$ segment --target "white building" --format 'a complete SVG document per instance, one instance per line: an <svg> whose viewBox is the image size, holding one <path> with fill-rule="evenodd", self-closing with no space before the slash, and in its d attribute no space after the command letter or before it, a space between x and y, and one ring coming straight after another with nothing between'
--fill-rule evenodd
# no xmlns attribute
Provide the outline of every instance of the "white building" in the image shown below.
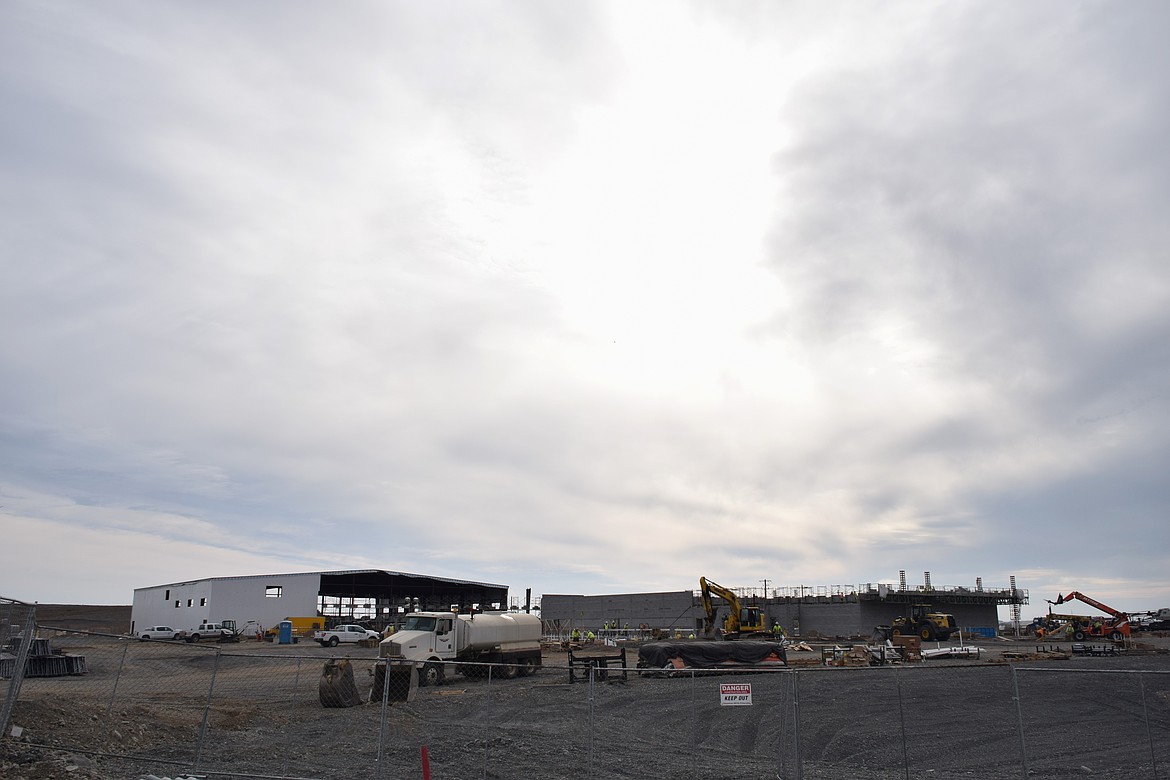
<svg viewBox="0 0 1170 780"><path fill-rule="evenodd" d="M448 609L453 605L508 609L508 586L380 570L337 571L210 578L134 589L131 617L131 633L144 626L165 625L188 631L203 622L233 620L241 627L250 621L269 629L286 618L321 616L332 623L360 622L379 630L398 621L406 612L422 609Z"/></svg>

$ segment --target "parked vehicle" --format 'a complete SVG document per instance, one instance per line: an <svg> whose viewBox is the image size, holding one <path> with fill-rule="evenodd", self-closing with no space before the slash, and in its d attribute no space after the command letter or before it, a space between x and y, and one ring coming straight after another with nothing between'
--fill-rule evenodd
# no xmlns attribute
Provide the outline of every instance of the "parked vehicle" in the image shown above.
<svg viewBox="0 0 1170 780"><path fill-rule="evenodd" d="M446 674L444 661L459 661L458 671L466 677L485 677L491 670L496 675L504 677L533 674L542 662L540 643L542 624L539 617L525 613L491 612L460 614L449 612L418 612L408 616L403 627L380 643L380 657L392 661L413 661L419 672L419 685L437 685L443 682Z"/></svg>
<svg viewBox="0 0 1170 780"><path fill-rule="evenodd" d="M1170 608L1162 608L1155 611L1150 611L1130 614L1130 621L1132 629L1143 631L1161 631L1170 630Z"/></svg>
<svg viewBox="0 0 1170 780"><path fill-rule="evenodd" d="M186 632L169 626L152 626L138 632L137 636L141 641L158 640L177 640L183 638Z"/></svg>
<svg viewBox="0 0 1170 780"><path fill-rule="evenodd" d="M336 647L342 643L357 643L367 639L376 644L382 638L378 632L367 629L359 625L352 624L339 626L314 634L314 639L323 646Z"/></svg>
<svg viewBox="0 0 1170 780"><path fill-rule="evenodd" d="M949 613L931 612L929 604L913 604L909 616L903 615L894 618L889 625L880 625L875 627L872 637L874 642L884 642L905 636L915 636L924 641L944 641L960 631L954 616Z"/></svg>
<svg viewBox="0 0 1170 780"><path fill-rule="evenodd" d="M1115 641L1131 636L1132 631L1128 614L1117 610L1091 598L1079 592L1074 591L1062 596L1058 595L1057 600L1049 603L1057 605L1076 600L1093 607L1108 614L1110 618L1095 618L1090 622L1078 623L1073 625L1072 639L1079 642L1091 637L1111 639Z"/></svg>
<svg viewBox="0 0 1170 780"><path fill-rule="evenodd" d="M891 637L917 635L922 641L945 641L953 634L960 630L953 615L948 613L932 612L930 604L912 604L909 616L899 616L892 621L890 628Z"/></svg>
<svg viewBox="0 0 1170 780"><path fill-rule="evenodd" d="M204 622L186 632L185 640L190 643L204 641L239 642L239 636L234 629L234 621L227 621L223 622Z"/></svg>

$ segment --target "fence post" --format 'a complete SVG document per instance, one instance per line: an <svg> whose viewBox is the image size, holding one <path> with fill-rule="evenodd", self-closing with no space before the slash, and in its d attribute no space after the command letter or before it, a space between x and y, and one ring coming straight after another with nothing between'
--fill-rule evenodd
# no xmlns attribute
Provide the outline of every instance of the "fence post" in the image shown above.
<svg viewBox="0 0 1170 780"><path fill-rule="evenodd" d="M692 778L697 777L698 731L697 702L697 681L695 672L692 668L690 676L691 682L692 735L691 746L692 772Z"/></svg>
<svg viewBox="0 0 1170 780"><path fill-rule="evenodd" d="M484 740L484 751L481 777L485 780L487 777L491 746L492 735L497 732L491 727L486 729L487 733ZM492 699L493 670L496 668L494 664L488 666L487 677L488 695L486 699L488 712L488 717L483 717L482 722L486 725L492 722L490 715L490 710ZM451 667L452 677L455 671L455 667Z"/></svg>
<svg viewBox="0 0 1170 780"><path fill-rule="evenodd" d="M904 771L905 777L909 780L910 776L907 740L902 692L901 690L900 679L902 671L905 667L900 667L895 670L894 676L896 687L896 692L901 733Z"/></svg>
<svg viewBox="0 0 1170 780"><path fill-rule="evenodd" d="M29 610L25 623L20 644L16 654L12 679L10 680L8 694L3 703L3 708L0 712L0 740L7 733L8 727L16 701L19 697L20 690L25 674L25 669L36 632L36 621L35 606L31 606Z"/></svg>
<svg viewBox="0 0 1170 780"><path fill-rule="evenodd" d="M594 774L596 770L594 763L594 685L596 668L594 664L590 664L588 668L589 677L588 682L588 728L587 751L588 765L590 770L590 774Z"/></svg>
<svg viewBox="0 0 1170 780"><path fill-rule="evenodd" d="M1018 724L1021 748L1021 756L1022 774L1025 780L1029 777L1029 773L1026 744L1025 733L1022 711L1021 700L1018 683L1017 670L1015 666L1010 666L1013 689L1013 698L1016 704Z"/></svg>
<svg viewBox="0 0 1170 780"><path fill-rule="evenodd" d="M790 672L786 671L779 674L783 675L780 679L785 683L782 687L782 693L780 705L778 709L779 714L779 718L777 754L776 758L777 762L775 775L778 780L784 780L785 768L784 760L785 754L785 740L787 732L786 724L787 700L784 694L790 676Z"/></svg>
<svg viewBox="0 0 1170 780"><path fill-rule="evenodd" d="M793 675L793 718L795 745L794 756L796 767L796 774L797 780L803 780L803 771L800 736L801 736L800 719L799 689L798 684L800 672L794 670Z"/></svg>
<svg viewBox="0 0 1170 780"><path fill-rule="evenodd" d="M1157 780L1158 776L1156 752L1149 716L1149 709L1146 697L1144 682L1144 674L1140 671L1138 675L1143 715L1148 740L1151 752L1151 759L1152 763L1153 777Z"/></svg>
<svg viewBox="0 0 1170 780"><path fill-rule="evenodd" d="M124 669L125 658L128 650L129 643L128 639L123 645L123 651L115 678L107 711L107 714L111 714L120 680L121 675Z"/></svg>
<svg viewBox="0 0 1170 780"><path fill-rule="evenodd" d="M284 758L281 771L283 775L288 775L292 751L287 748L292 742L292 731L290 728L287 733L286 747L284 751ZM299 681L303 660L302 656L297 658L296 672L294 676L293 694L294 700L299 689Z"/></svg>
<svg viewBox="0 0 1170 780"><path fill-rule="evenodd" d="M379 778L383 776L383 770L382 765L384 740L386 728L386 719L388 707L389 684L391 675L390 670L391 669L389 660L383 660L384 665L383 686L379 725L377 756L376 760L379 765L378 774ZM408 678L408 686L410 682L410 678Z"/></svg>
<svg viewBox="0 0 1170 780"><path fill-rule="evenodd" d="M196 772L198 771L207 730L209 715L213 697L215 684L215 680L222 651L220 648L216 648L215 657L208 693L197 742L196 751L192 771Z"/></svg>

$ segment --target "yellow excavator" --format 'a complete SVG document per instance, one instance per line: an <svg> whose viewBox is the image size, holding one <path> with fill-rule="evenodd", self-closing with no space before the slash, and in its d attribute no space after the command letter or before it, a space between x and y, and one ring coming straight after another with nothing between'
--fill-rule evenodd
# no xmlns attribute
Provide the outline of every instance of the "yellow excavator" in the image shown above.
<svg viewBox="0 0 1170 780"><path fill-rule="evenodd" d="M712 596L718 596L729 606L729 613L722 624L722 637L729 640L738 639L742 637L766 635L765 617L762 607L754 605L744 606L734 592L703 577L699 577L700 597L705 616L703 631L704 636L710 637L715 634L717 619L717 608L712 601Z"/></svg>

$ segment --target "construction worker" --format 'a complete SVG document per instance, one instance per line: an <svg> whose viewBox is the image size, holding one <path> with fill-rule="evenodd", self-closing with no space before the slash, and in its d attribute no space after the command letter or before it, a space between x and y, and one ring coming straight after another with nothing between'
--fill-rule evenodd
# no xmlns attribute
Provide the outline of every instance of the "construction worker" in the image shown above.
<svg viewBox="0 0 1170 780"><path fill-rule="evenodd" d="M571 633L571 639L574 641L579 641L581 638L581 633L579 628L574 628Z"/></svg>
<svg viewBox="0 0 1170 780"><path fill-rule="evenodd" d="M595 641L596 637L595 633L593 631L589 631L587 634L587 641L591 643Z"/></svg>
<svg viewBox="0 0 1170 780"><path fill-rule="evenodd" d="M783 627L779 621L773 623L772 629L772 633L775 639L783 639L786 635Z"/></svg>

